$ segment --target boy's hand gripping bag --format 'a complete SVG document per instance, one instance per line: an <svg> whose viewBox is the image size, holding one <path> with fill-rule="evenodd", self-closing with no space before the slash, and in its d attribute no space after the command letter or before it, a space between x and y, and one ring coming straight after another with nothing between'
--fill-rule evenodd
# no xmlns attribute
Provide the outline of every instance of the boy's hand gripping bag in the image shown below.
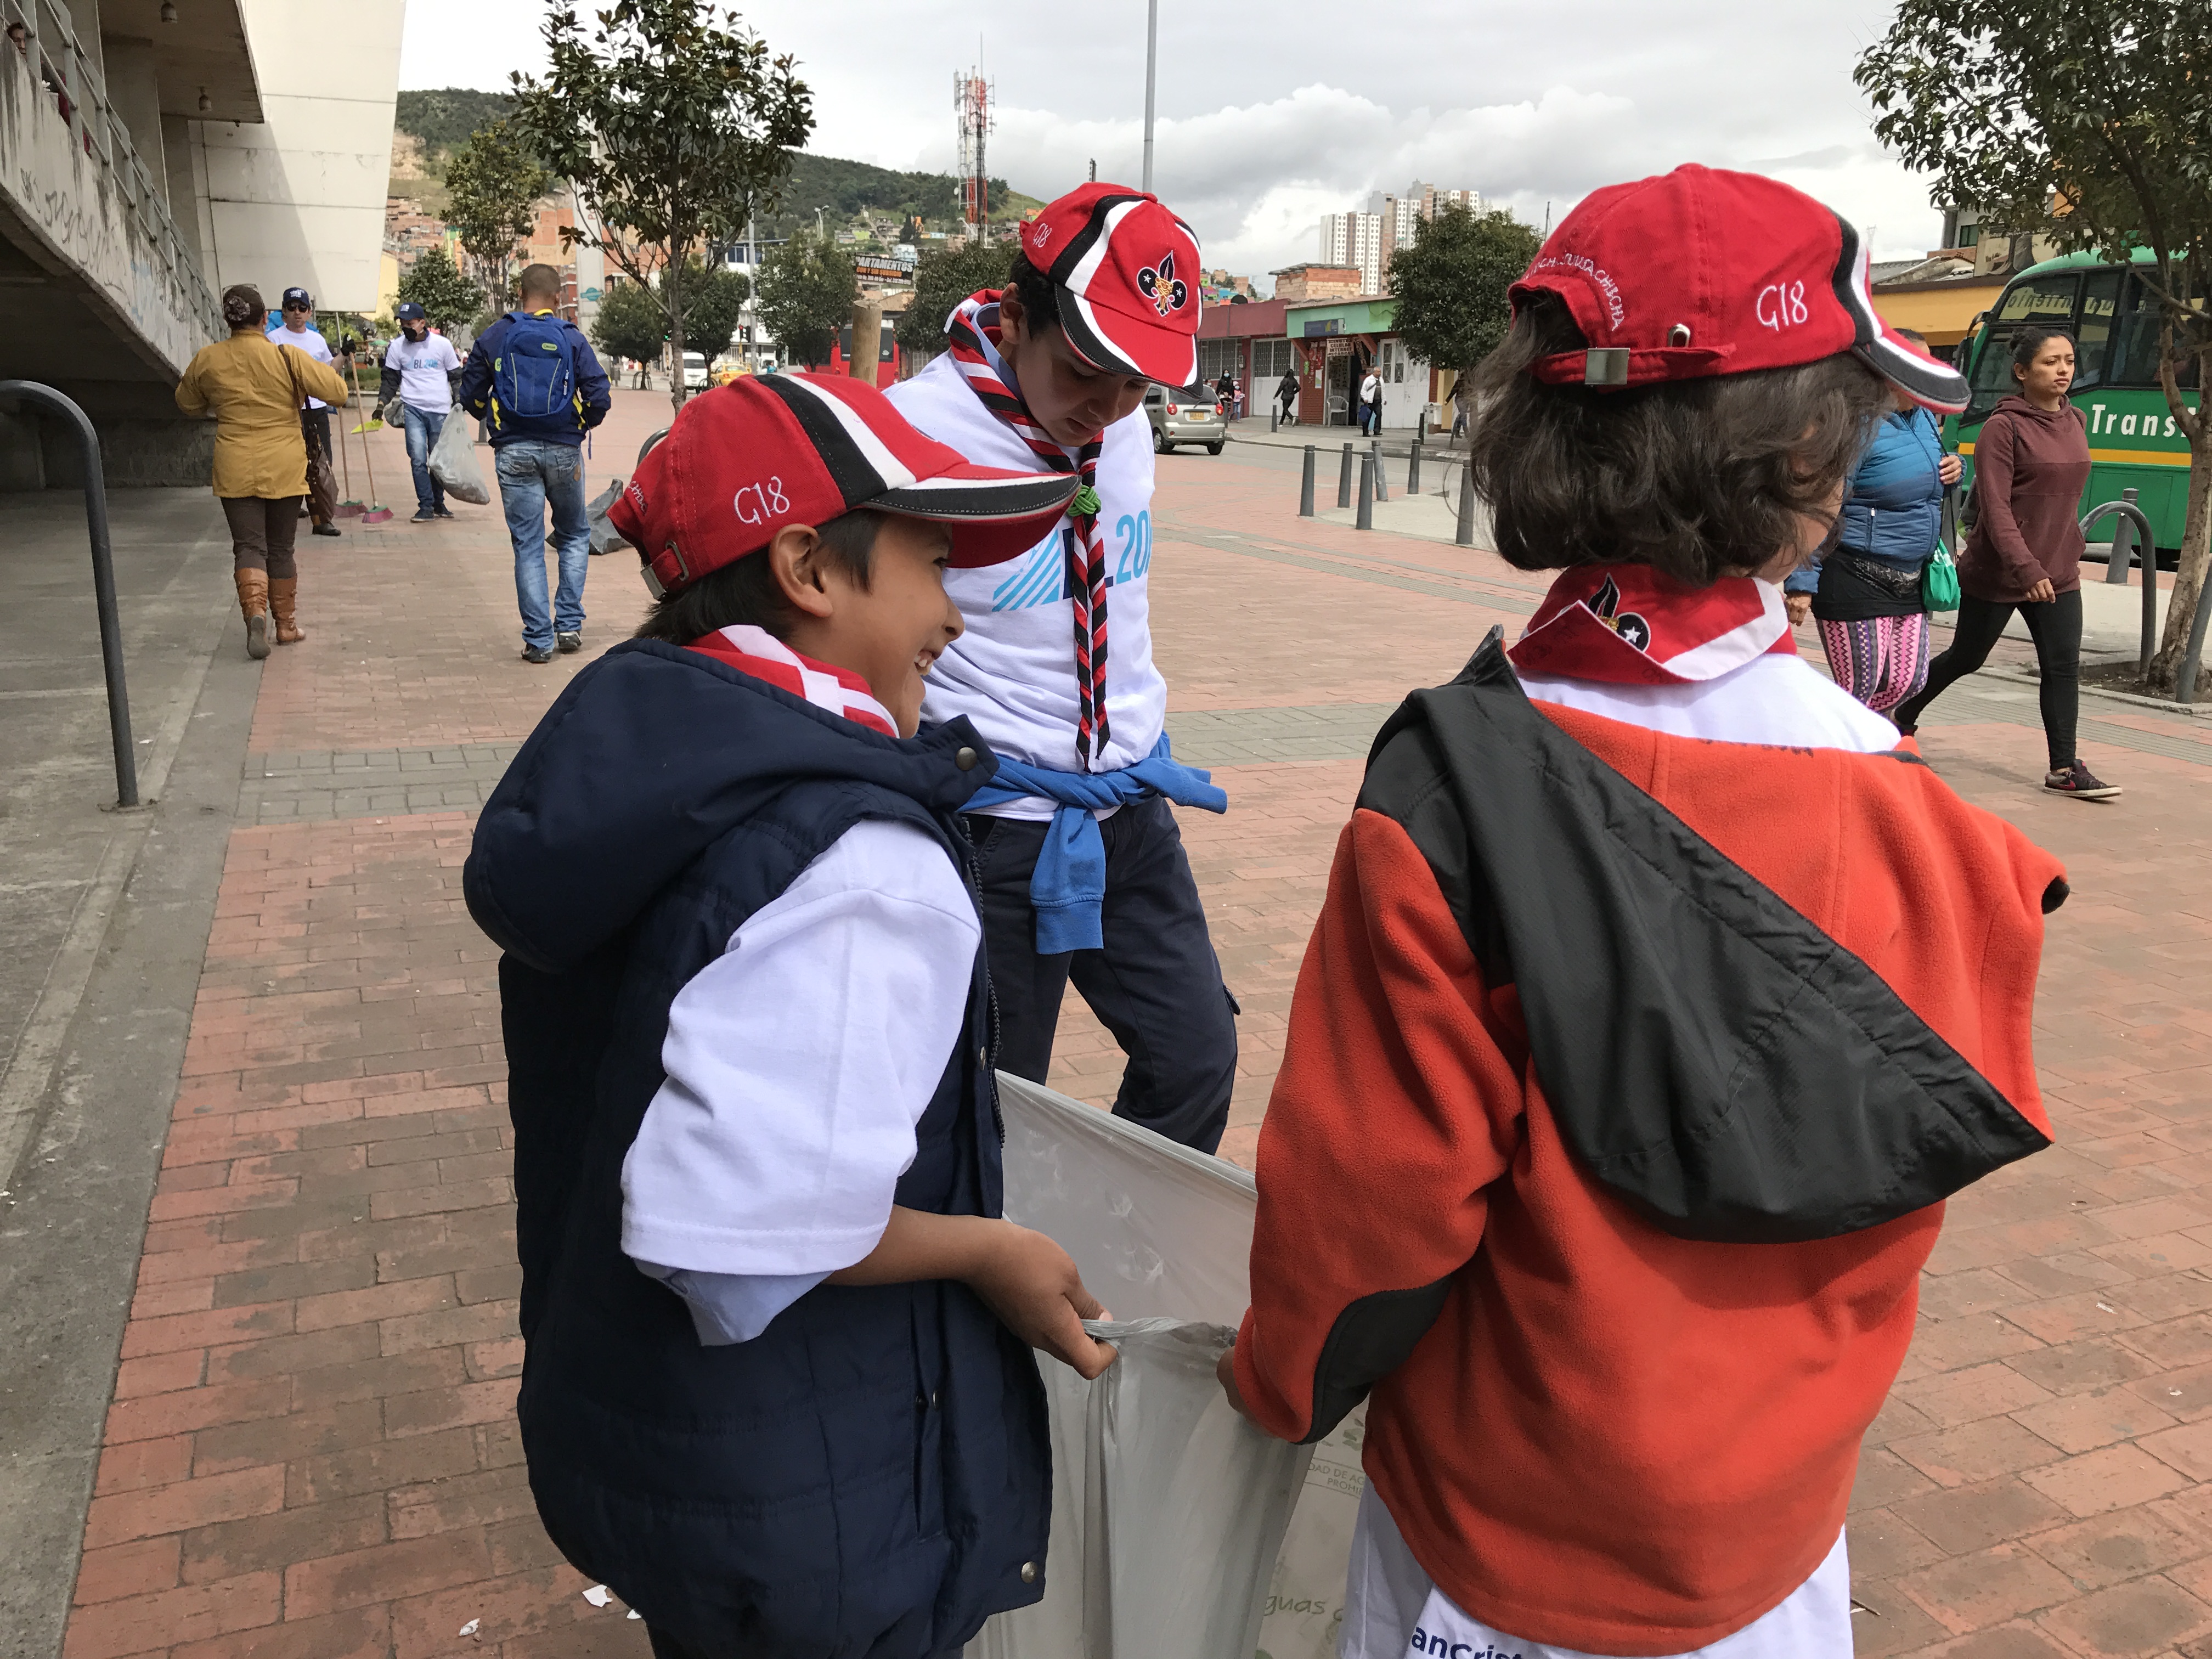
<svg viewBox="0 0 2212 1659"><path fill-rule="evenodd" d="M469 505L487 505L491 498L482 471L474 456L471 422L457 410L447 416L428 459L428 470L447 495Z"/></svg>
<svg viewBox="0 0 2212 1659"><path fill-rule="evenodd" d="M1230 1409L1214 1372L1247 1304L1255 1188L1246 1171L1003 1073L1006 1215L1060 1242L1116 1322L1090 1327L1121 1356L1095 1383L1040 1354L1050 1412L1054 1480L1046 1595L1040 1604L994 1618L965 1651L972 1659L1334 1659L1361 1474L1358 1453L1364 1406L1317 1447L1293 1447L1266 1435Z"/></svg>

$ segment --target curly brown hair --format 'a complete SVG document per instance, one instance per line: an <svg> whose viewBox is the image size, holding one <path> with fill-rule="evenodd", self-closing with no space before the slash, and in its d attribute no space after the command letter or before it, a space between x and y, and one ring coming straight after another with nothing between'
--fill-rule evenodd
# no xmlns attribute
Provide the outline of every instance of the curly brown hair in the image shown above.
<svg viewBox="0 0 2212 1659"><path fill-rule="evenodd" d="M1847 353L1797 367L1615 389L1541 383L1527 371L1535 360L1588 344L1561 302L1546 294L1519 310L1503 343L1476 368L1479 404L1468 461L1476 490L1490 504L1497 551L1516 568L1536 571L1604 562L1647 563L1692 586L1760 569L1800 538L1799 515L1822 517L1835 488L1849 476L1876 424L1892 405L1884 381Z"/></svg>

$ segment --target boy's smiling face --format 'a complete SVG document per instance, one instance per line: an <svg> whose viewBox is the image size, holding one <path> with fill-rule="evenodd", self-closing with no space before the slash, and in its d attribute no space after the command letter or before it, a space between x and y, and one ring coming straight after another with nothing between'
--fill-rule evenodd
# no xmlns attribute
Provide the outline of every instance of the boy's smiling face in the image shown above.
<svg viewBox="0 0 2212 1659"><path fill-rule="evenodd" d="M917 731L927 672L944 649L963 633L965 623L942 586L953 548L944 526L926 520L886 514L873 542L868 582L862 587L842 568L819 558L820 539L813 529L794 526L781 531L763 556L774 559L780 585L797 615L785 641L796 652L860 676L891 717L902 738Z"/></svg>
<svg viewBox="0 0 2212 1659"><path fill-rule="evenodd" d="M1035 328L1017 296L1009 291L1000 295L1000 352L1018 382L1020 395L1034 419L1064 448L1080 447L1138 407L1150 382L1145 379L1099 370L1077 355L1054 319Z"/></svg>

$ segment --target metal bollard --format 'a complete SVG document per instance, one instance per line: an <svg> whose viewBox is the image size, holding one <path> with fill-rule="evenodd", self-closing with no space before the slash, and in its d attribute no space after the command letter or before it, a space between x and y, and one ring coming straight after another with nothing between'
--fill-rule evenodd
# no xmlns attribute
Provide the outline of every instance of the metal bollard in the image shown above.
<svg viewBox="0 0 2212 1659"><path fill-rule="evenodd" d="M1354 470L1353 446L1347 441L1343 447L1342 458L1338 489L1337 507L1340 509L1351 507L1353 504L1353 489Z"/></svg>
<svg viewBox="0 0 2212 1659"><path fill-rule="evenodd" d="M1388 501L1389 497L1384 462L1379 437L1371 441L1370 447L1373 465L1375 499L1378 501Z"/></svg>
<svg viewBox="0 0 2212 1659"><path fill-rule="evenodd" d="M1462 470L1455 540L1456 544L1462 547L1473 546L1474 539L1474 496L1473 489L1471 466Z"/></svg>
<svg viewBox="0 0 2212 1659"><path fill-rule="evenodd" d="M2134 527L2127 515L2117 516L2105 580L2108 585L2125 585L2134 551ZM2146 562L2147 582L2155 586L2155 551ZM2126 488L2122 493L2122 501L2133 505L2137 501L2138 490Z"/></svg>
<svg viewBox="0 0 2212 1659"><path fill-rule="evenodd" d="M1357 513L1355 527L1364 531L1373 527L1373 506L1377 474L1372 454L1361 456Z"/></svg>
<svg viewBox="0 0 2212 1659"><path fill-rule="evenodd" d="M1279 430L1279 422L1281 408L1279 401L1270 401L1270 434L1273 434Z"/></svg>
<svg viewBox="0 0 2212 1659"><path fill-rule="evenodd" d="M1316 448L1309 443L1304 448L1300 494L1299 516L1311 518L1316 515Z"/></svg>
<svg viewBox="0 0 2212 1659"><path fill-rule="evenodd" d="M1408 497L1419 495L1421 487L1422 441L1418 434L1410 449L1407 492Z"/></svg>

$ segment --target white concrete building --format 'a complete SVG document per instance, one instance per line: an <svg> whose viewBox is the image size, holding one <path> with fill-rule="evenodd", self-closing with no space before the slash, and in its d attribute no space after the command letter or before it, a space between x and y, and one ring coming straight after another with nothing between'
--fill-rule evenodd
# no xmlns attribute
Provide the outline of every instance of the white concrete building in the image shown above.
<svg viewBox="0 0 2212 1659"><path fill-rule="evenodd" d="M1416 179L1403 193L1371 192L1364 209L1323 216L1320 227L1319 253L1322 264L1356 269L1360 272L1362 294L1382 294L1391 252L1414 245L1417 222L1431 218L1447 205L1462 205L1478 214L1481 210L1480 194L1473 190L1443 190Z"/></svg>
<svg viewBox="0 0 2212 1659"><path fill-rule="evenodd" d="M0 24L15 51L0 51L0 283L15 301L10 328L0 333L0 377L44 380L78 401L99 428L110 483L206 483L210 429L178 416L170 391L195 350L223 332L216 297L229 283L253 282L273 306L285 286L305 285L325 310L374 309L404 0L0 0ZM76 481L71 450L28 416L0 415L0 488L33 489Z"/></svg>

